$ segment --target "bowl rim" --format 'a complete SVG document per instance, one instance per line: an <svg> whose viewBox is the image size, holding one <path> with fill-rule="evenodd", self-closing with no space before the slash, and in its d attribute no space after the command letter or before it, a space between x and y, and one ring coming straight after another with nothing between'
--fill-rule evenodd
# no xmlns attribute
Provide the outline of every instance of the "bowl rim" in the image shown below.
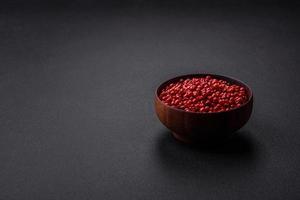
<svg viewBox="0 0 300 200"><path fill-rule="evenodd" d="M233 77L221 74L203 73L194 73L192 74L187 74L174 77L163 82L159 85L155 91L155 98L165 106L169 108L180 112L198 114L212 115L216 114L227 113L236 110L240 109L248 104L253 98L253 92L252 90L247 84L240 80ZM215 112L202 112L186 111L182 109L177 108L166 104L160 99L158 93L162 86L168 82L172 83L172 81L174 81L178 79L192 77L196 77L198 76L200 77L205 76L210 76L222 79L223 78L232 80L239 83L248 89L249 93L249 97L247 101L240 106L236 108L231 109L227 111Z"/></svg>

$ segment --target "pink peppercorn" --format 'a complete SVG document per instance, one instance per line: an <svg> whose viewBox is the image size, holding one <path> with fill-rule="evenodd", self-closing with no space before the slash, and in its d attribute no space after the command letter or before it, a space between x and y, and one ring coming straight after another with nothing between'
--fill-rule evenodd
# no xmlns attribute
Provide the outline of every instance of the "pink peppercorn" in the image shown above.
<svg viewBox="0 0 300 200"><path fill-rule="evenodd" d="M163 88L159 96L160 99L165 103L170 106L188 111L197 112L204 112L206 113L227 111L241 106L243 104L248 100L246 89L244 87L226 82L227 81L216 79L209 76L199 78L197 77L193 78L181 79L177 82L172 83Z"/></svg>

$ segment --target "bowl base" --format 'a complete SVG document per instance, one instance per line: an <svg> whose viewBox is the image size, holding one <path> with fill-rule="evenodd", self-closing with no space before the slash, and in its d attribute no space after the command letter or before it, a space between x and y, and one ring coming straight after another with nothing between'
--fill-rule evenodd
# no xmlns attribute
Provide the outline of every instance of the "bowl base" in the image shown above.
<svg viewBox="0 0 300 200"><path fill-rule="evenodd" d="M199 138L194 138L184 137L183 134L180 134L175 132L171 132L173 137L178 141L187 144L195 144L200 145L204 147L211 147L226 143L226 142L230 140L234 134L235 133L229 134L224 134L224 137L219 136L215 136L204 138L205 137Z"/></svg>
<svg viewBox="0 0 300 200"><path fill-rule="evenodd" d="M174 132L172 132L173 137L177 140L184 143L189 144L194 143L192 141L187 138L180 136L183 134L178 134Z"/></svg>

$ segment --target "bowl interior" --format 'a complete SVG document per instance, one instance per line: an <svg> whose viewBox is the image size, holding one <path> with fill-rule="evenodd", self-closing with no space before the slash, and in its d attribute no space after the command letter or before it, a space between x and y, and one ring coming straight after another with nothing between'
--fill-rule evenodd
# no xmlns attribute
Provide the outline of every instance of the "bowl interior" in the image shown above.
<svg viewBox="0 0 300 200"><path fill-rule="evenodd" d="M241 86L243 86L246 90L248 98L248 100L243 104L238 108L240 108L247 104L249 102L253 95L252 91L248 85L241 81L237 79L230 77L221 75L213 74L187 74L189 75L184 75L173 78L168 80L164 82L157 88L156 93L156 98L160 101L166 106L172 108L170 109L174 109L185 112L192 112L190 111L184 111L184 110L169 106L162 101L160 100L159 96L163 88L172 83L175 82L179 81L181 79L193 78L198 77L198 78L208 76L208 75L214 78L227 81L228 82L231 84L235 84ZM236 109L235 107L234 109L228 110L230 111ZM204 114L209 114L207 113L201 113ZM227 112L229 111L225 111L223 112ZM201 112L197 112L195 113L199 113Z"/></svg>

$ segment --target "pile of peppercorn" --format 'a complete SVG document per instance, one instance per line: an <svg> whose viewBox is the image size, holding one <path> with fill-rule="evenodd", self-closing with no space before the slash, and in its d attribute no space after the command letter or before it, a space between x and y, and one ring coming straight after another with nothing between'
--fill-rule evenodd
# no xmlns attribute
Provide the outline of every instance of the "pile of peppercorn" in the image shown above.
<svg viewBox="0 0 300 200"><path fill-rule="evenodd" d="M181 79L177 82L172 83L163 88L160 94L159 93L159 98L166 104L173 107L185 110L186 111L211 113L212 112L220 112L227 111L239 107L247 101L248 99L247 93L245 88L239 85L231 84L224 80L217 79L210 76L204 77L197 77L193 78Z"/></svg>

